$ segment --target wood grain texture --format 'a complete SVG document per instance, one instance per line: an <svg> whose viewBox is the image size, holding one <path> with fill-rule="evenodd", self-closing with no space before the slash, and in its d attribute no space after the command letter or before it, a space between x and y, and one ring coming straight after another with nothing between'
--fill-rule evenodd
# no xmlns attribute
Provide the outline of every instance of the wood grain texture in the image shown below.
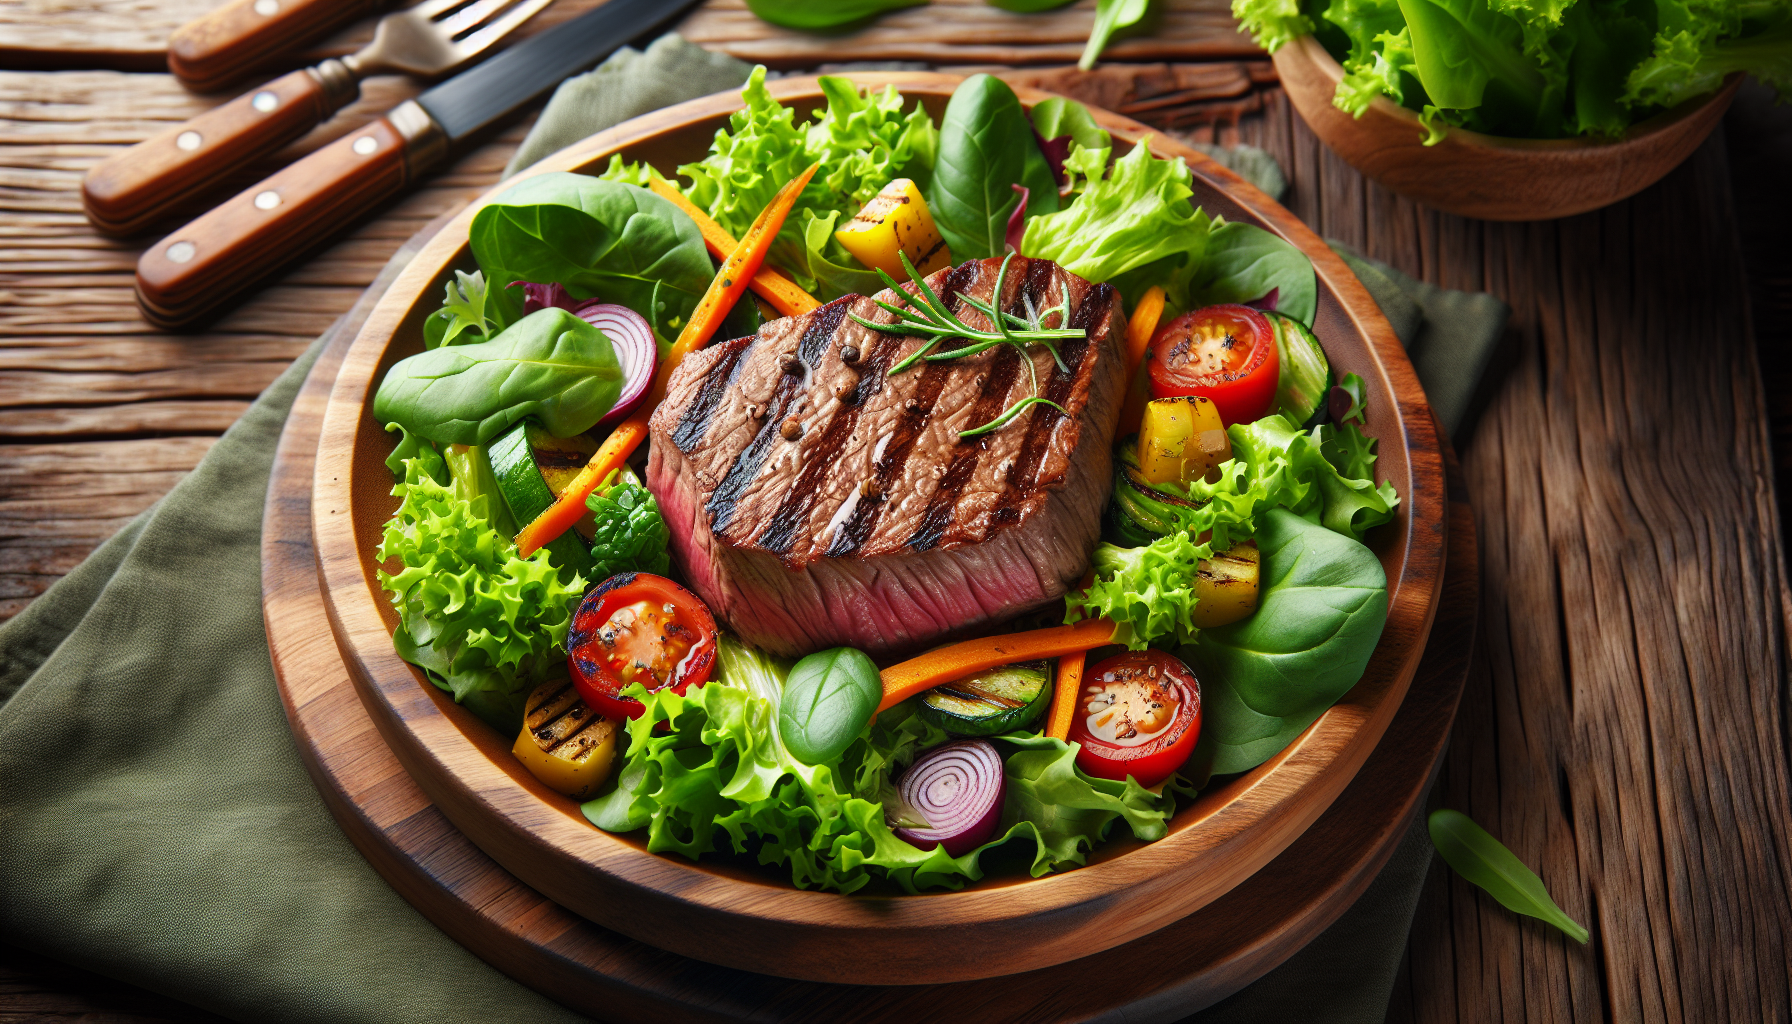
<svg viewBox="0 0 1792 1024"><path fill-rule="evenodd" d="M752 15L742 0L711 0L682 21L676 30L703 46L778 68L811 68L824 63L876 60L924 61L941 64L996 63L1014 65L1075 63L1092 27L1096 0L1078 0L1061 10L1024 16L989 6L981 0L936 0L928 7L895 12L849 34L803 33L771 26ZM216 7L216 0L64 0L49 5L36 0L0 0L0 66L11 68L109 68L140 71L164 70L169 33ZM1259 48L1237 31L1226 0L1162 0L1148 35L1118 39L1106 56L1118 62L1181 61L1263 56ZM282 70L353 51L371 38L371 21L365 20L285 61ZM603 0L556 0L524 32L550 28L598 5Z"/></svg>
<svg viewBox="0 0 1792 1024"><path fill-rule="evenodd" d="M1463 452L1483 556L1483 649L1457 725L1437 799L1474 817L1536 869L1560 904L1594 933L1583 949L1541 923L1514 916L1456 877L1435 872L1418 913L1393 1021L1785 1021L1792 1012L1786 935L1792 934L1792 845L1788 833L1785 631L1788 605L1766 422L1721 134L1656 186L1603 212L1542 224L1488 224L1437 214L1363 180L1295 119L1271 111L1255 140L1276 154L1296 184L1287 203L1321 231L1444 287L1489 290L1513 304L1513 322L1486 410ZM1743 212L1745 217L1785 218L1782 205Z"/></svg>
<svg viewBox="0 0 1792 1024"><path fill-rule="evenodd" d="M168 69L188 87L199 92L219 90L285 52L309 44L385 6L385 0L280 0L270 15L256 9L263 0L231 0L176 28L166 39Z"/></svg>
<svg viewBox="0 0 1792 1024"><path fill-rule="evenodd" d="M1538 221L1584 213L1636 194L1680 164L1706 138L1721 119L1742 79L1740 73L1709 98L1694 100L1635 125L1614 139L1510 139L1450 127L1440 142L1426 146L1428 132L1415 112L1377 95L1359 118L1342 111L1332 101L1344 72L1315 37L1306 35L1279 49L1273 61L1290 101L1317 137L1347 163L1394 192L1451 214L1502 221Z"/></svg>
<svg viewBox="0 0 1792 1024"><path fill-rule="evenodd" d="M1150 844L1110 843L1082 869L1014 885L993 879L921 899L870 897L842 901L826 893L801 892L714 860L696 864L645 855L637 839L591 830L573 802L549 791L505 755L502 743L393 653L390 605L375 579L377 538L391 512L390 437L366 409L385 366L421 347L421 321L439 306L440 283L452 268L468 266L467 230L479 204L461 212L427 244L386 292L343 362L322 427L314 489L313 530L334 633L382 735L444 813L483 850L538 891L591 920L666 949L694 949L727 966L818 981L910 984L960 981L1051 965L1149 933L1215 900L1281 852L1336 798L1387 728L1417 667L1441 585L1446 506L1436 428L1405 353L1361 283L1318 238L1252 186L1199 153L1163 140L1153 144L1190 162L1198 201L1211 213L1276 230L1311 257L1320 283L1315 328L1338 372L1356 372L1368 381L1368 433L1380 439L1377 473L1402 495L1394 522L1371 538L1390 581L1388 623L1360 683L1284 752L1177 813L1165 838ZM671 166L698 156L740 100L721 94L645 115L563 150L519 176L603 167L614 152ZM960 79L932 73L876 72L852 76L863 86L894 85L938 115ZM822 101L813 77L774 82L772 94L798 108ZM1122 149L1153 133L1139 123L1094 110ZM1019 99L1028 106L1046 95L1023 87Z"/></svg>
<svg viewBox="0 0 1792 1024"><path fill-rule="evenodd" d="M308 535L317 436L349 330L327 349L298 397L274 464L263 534L263 579L270 645L286 710L306 763L339 823L382 874L436 924L510 975L575 1008L612 1020L958 1021L1173 1020L1225 997L1282 961L1330 924L1363 891L1407 829L1443 750L1474 643L1478 586L1471 514L1453 458L1450 464L1450 556L1437 628L1393 727L1402 742L1382 744L1337 802L1276 861L1210 906L1142 940L1047 971L952 985L881 987L793 982L699 963L604 930L548 901L485 856L428 798L384 744L330 636L313 550L300 539Z"/></svg>

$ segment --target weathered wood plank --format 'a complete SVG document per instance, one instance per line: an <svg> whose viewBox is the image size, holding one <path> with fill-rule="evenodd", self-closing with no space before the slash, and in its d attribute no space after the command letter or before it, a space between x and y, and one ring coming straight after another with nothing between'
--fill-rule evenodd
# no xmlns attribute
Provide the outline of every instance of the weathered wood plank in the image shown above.
<svg viewBox="0 0 1792 1024"><path fill-rule="evenodd" d="M1426 892L1392 1020L1778 1021L1792 1016L1792 979L1784 937L1792 931L1784 691L1786 596L1765 419L1721 136L1660 185L1608 211L1531 226L1474 223L1424 210L1368 184L1315 143L1297 120L1281 131L1273 111L1262 143L1284 160L1295 186L1289 203L1323 232L1442 285L1490 290L1513 304L1510 352L1488 408L1464 453L1483 555L1483 653L1459 719L1438 800L1474 816L1537 870L1559 902L1594 932L1583 948L1541 923L1513 915L1441 867Z"/></svg>
<svg viewBox="0 0 1792 1024"><path fill-rule="evenodd" d="M1096 0L1082 0L1056 11L1023 16L975 0L935 0L933 7L898 11L879 18L870 28L843 34L801 33L763 23L748 11L743 0L711 0L682 21L676 30L701 45L775 67L813 67L823 63L874 60L912 60L943 64L994 63L1012 65L1071 63L1078 58L1092 26ZM61 0L53 5L27 0L0 0L0 65L15 68L112 68L135 71L162 71L167 36L181 24L215 6L213 0ZM1261 55L1252 42L1238 34L1226 0L1165 0L1150 33L1114 43L1108 54L1113 61L1206 60ZM350 52L371 37L370 19L309 50L298 59L306 62ZM519 37L549 29L598 5L602 0L559 0L519 33Z"/></svg>

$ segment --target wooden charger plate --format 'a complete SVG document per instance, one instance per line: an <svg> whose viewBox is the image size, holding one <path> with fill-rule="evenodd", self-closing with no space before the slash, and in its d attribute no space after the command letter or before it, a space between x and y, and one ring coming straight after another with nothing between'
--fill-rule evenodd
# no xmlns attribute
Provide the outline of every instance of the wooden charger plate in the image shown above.
<svg viewBox="0 0 1792 1024"><path fill-rule="evenodd" d="M1060 1022L1121 1019L1135 1024L1176 1019L1228 996L1278 965L1335 921L1364 891L1408 830L1443 752L1463 686L1477 625L1478 579L1474 529L1459 471L1449 455L1450 517L1447 576L1429 646L1389 733L1334 804L1273 862L1214 902L1158 932L1066 965L1005 977L927 987L828 985L782 979L704 964L600 928L530 889L477 848L425 795L381 738L331 637L310 537L312 477L319 425L336 368L366 309L362 307L320 360L295 404L274 463L263 529L263 586L268 636L281 696L303 760L340 825L380 873L431 921L500 970L569 1006L611 1021L709 1020L890 1021Z"/></svg>
<svg viewBox="0 0 1792 1024"><path fill-rule="evenodd" d="M474 268L466 236L477 202L432 237L376 305L343 359L322 420L313 488L312 529L331 628L353 679L385 741L434 803L478 847L535 890L587 919L640 941L741 970L821 982L891 985L962 981L1045 968L1144 936L1209 904L1275 858L1327 809L1368 757L1397 711L1420 661L1443 582L1447 503L1438 431L1403 349L1379 310L1345 264L1291 214L1232 173L1190 149L1153 140L1159 155L1185 157L1196 172L1194 200L1213 214L1257 224L1288 238L1312 258L1320 282L1316 330L1339 372L1356 372L1368 382L1368 432L1380 440L1379 471L1401 494L1397 518L1371 538L1390 579L1389 620L1361 682L1281 754L1181 809L1159 842L1109 841L1092 854L1087 867L1037 879L992 876L959 892L904 896L853 896L799 890L769 871L648 854L639 835L616 836L590 827L574 802L543 787L508 753L513 737L499 737L394 654L390 638L397 621L375 578L374 549L396 504L384 460L393 442L369 413L372 392L393 362L420 349L422 320L438 306L450 270ZM634 119L559 152L526 173L600 170L614 153L670 170L701 155L740 100L728 92ZM959 78L934 73L871 73L848 76L865 86L894 85L939 117ZM814 78L775 82L777 97L803 111L825 103ZM1138 122L1094 110L1122 148L1150 133ZM1021 101L1030 106L1050 94L1021 88Z"/></svg>

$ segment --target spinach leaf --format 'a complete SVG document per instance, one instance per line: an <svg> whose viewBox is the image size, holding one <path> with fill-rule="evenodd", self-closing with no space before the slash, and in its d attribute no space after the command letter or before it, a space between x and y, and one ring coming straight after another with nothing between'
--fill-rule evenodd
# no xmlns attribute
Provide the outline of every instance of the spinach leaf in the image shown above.
<svg viewBox="0 0 1792 1024"><path fill-rule="evenodd" d="M1450 809L1440 809L1429 815L1428 829L1435 847L1446 862L1463 878L1487 892L1509 910L1545 921L1584 946L1589 940L1589 931L1566 914L1550 897L1541 880L1506 847L1464 814Z"/></svg>
<svg viewBox="0 0 1792 1024"><path fill-rule="evenodd" d="M1232 625L1203 630L1195 643L1182 649L1183 657L1201 669L1204 723L1199 743L1213 750L1215 775L1249 770L1282 750L1358 681L1380 637L1388 609L1386 576L1376 556L1362 544L1279 508L1264 515L1256 535L1262 563L1259 607L1253 615Z"/></svg>
<svg viewBox="0 0 1792 1024"><path fill-rule="evenodd" d="M844 27L888 11L927 4L930 0L747 0L747 6L759 19L782 27L807 30L826 30Z"/></svg>
<svg viewBox="0 0 1792 1024"><path fill-rule="evenodd" d="M811 654L797 662L787 678L778 711L778 733L793 756L811 765L831 764L862 734L884 695L879 670L869 656L853 648L841 647Z"/></svg>
<svg viewBox="0 0 1792 1024"><path fill-rule="evenodd" d="M1055 213L1058 208L1056 181L1036 142L1033 127L1011 87L989 74L977 74L960 84L951 98L940 128L939 152L927 204L956 261L995 257L1005 253L1008 221L1021 199L1013 187L1016 183L1030 190L1026 217Z"/></svg>
<svg viewBox="0 0 1792 1024"><path fill-rule="evenodd" d="M399 361L387 374L374 398L374 416L381 422L395 422L422 438L442 444L482 445L524 417L535 414L552 436L567 437L589 430L614 404L621 389L622 372L609 340L598 328L562 309L552 308L534 312L488 342L435 348Z"/></svg>
<svg viewBox="0 0 1792 1024"><path fill-rule="evenodd" d="M558 283L577 299L596 297L626 306L646 318L663 338L674 338L713 278L714 270L696 224L670 202L642 188L584 175L554 172L528 178L499 195L475 216L470 229L470 243L488 283L487 311L504 328L520 319L521 290L508 288L514 282Z"/></svg>
<svg viewBox="0 0 1792 1024"><path fill-rule="evenodd" d="M1031 111L1031 119L1040 138L1049 141L1068 136L1077 146L1086 149L1112 149L1112 136L1097 124L1084 105L1064 97L1053 97L1036 104Z"/></svg>
<svg viewBox="0 0 1792 1024"><path fill-rule="evenodd" d="M669 569L669 531L653 495L635 479L630 471L627 479L591 494L585 503L594 514L595 530L591 543L591 555L595 564L590 576L594 582L627 571L665 575Z"/></svg>
<svg viewBox="0 0 1792 1024"><path fill-rule="evenodd" d="M1273 295L1274 303L1268 307L1311 326L1316 310L1316 279L1311 260L1295 246L1275 234L1254 225L1220 221L1210 230L1203 260L1189 287L1189 305L1195 307L1223 303L1255 303Z"/></svg>

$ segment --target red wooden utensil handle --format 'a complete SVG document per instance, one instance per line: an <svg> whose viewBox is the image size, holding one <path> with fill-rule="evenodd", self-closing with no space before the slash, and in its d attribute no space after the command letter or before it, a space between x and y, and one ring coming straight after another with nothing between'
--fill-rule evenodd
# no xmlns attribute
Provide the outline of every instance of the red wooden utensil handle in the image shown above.
<svg viewBox="0 0 1792 1024"><path fill-rule="evenodd" d="M387 118L380 118L284 169L172 233L143 254L137 268L137 298L149 319L161 326L180 327L196 321L239 292L326 239L401 190L408 179L405 139Z"/></svg>
<svg viewBox="0 0 1792 1024"><path fill-rule="evenodd" d="M147 141L138 144L94 167L83 181L83 206L94 225L110 235L132 234L188 207L191 201L228 180L231 173L298 138L322 122L357 94L354 80L338 62L330 61L321 69L295 71Z"/></svg>
<svg viewBox="0 0 1792 1024"><path fill-rule="evenodd" d="M176 30L169 39L168 67L182 82L197 91L212 91L274 60L280 53L289 52L385 6L388 0L234 0Z"/></svg>

